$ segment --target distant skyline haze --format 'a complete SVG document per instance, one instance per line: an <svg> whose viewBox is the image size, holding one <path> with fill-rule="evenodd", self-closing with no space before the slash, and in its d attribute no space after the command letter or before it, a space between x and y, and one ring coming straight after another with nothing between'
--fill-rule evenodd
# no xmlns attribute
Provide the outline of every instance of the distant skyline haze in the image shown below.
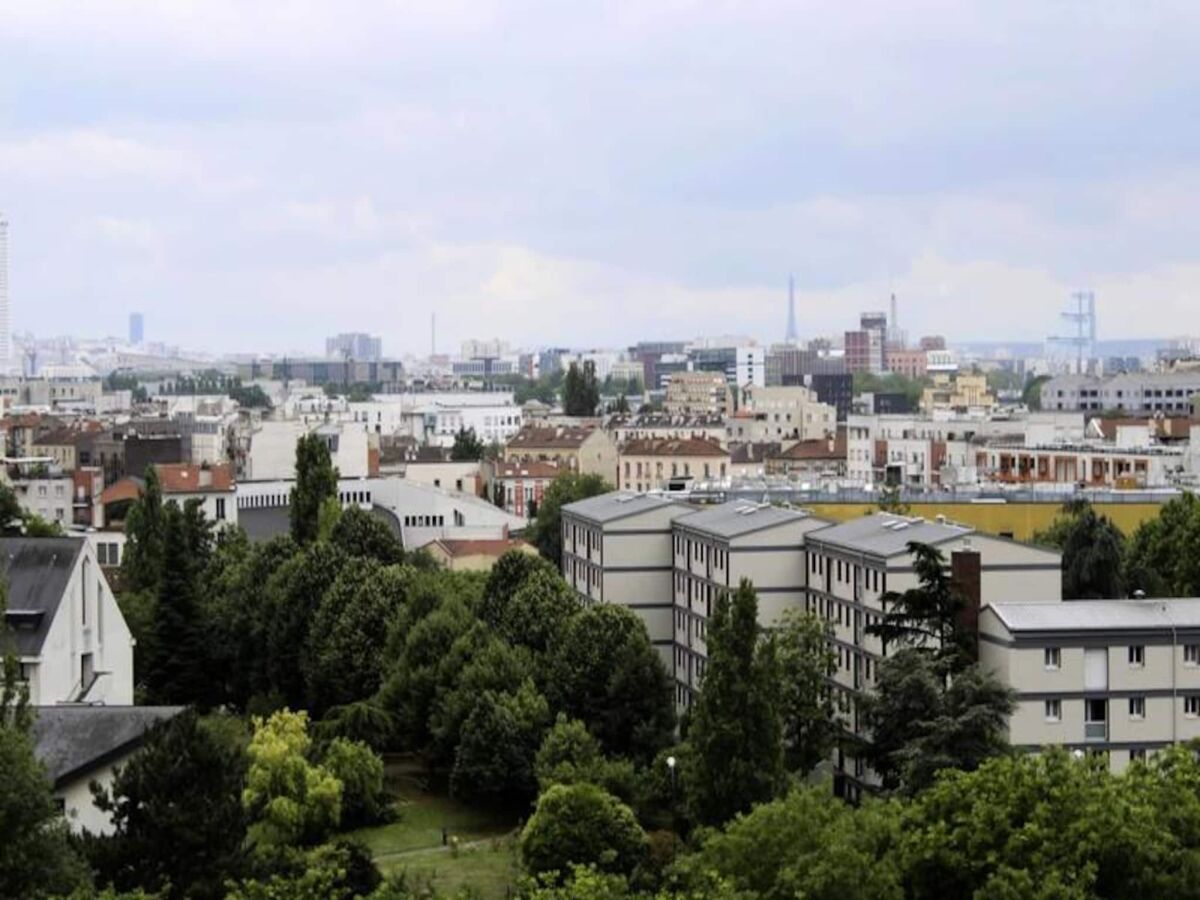
<svg viewBox="0 0 1200 900"><path fill-rule="evenodd" d="M385 354L429 353L431 312L436 311L439 350L454 351L463 339L498 337L520 345L625 346L637 340L734 333L782 342L787 324L789 274L794 274L799 339L855 328L860 310L886 310L893 291L909 338L941 332L953 340L1037 341L1064 328L1056 317L1076 288L1095 290L1101 339L1200 335L1200 123L1193 111L1200 92L1200 5L1194 3L870 2L860 4L690 1L571 4L445 0L270 4L7 1L0 31L0 215L8 221L12 328L44 335L125 335L131 312L144 312L148 339L216 352L323 350L326 336L353 330L381 335Z"/></svg>

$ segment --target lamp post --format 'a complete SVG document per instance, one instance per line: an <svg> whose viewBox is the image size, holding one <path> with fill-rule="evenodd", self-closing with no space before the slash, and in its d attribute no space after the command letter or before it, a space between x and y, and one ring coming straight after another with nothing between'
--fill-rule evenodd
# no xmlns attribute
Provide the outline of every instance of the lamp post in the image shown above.
<svg viewBox="0 0 1200 900"><path fill-rule="evenodd" d="M676 852L676 846L678 838L677 831L676 802L676 769L677 761L676 757L672 755L665 760L670 774L671 786L671 813L672 835L672 851L671 860L674 864Z"/></svg>

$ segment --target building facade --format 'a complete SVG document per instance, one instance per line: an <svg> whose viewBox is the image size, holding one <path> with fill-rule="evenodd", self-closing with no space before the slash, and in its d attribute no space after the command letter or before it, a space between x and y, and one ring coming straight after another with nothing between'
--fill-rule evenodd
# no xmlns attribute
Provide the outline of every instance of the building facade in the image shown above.
<svg viewBox="0 0 1200 900"><path fill-rule="evenodd" d="M664 439L650 438L630 440L618 449L618 490L638 492L682 490L694 481L710 481L727 478L730 470L730 454L719 442L699 439Z"/></svg>

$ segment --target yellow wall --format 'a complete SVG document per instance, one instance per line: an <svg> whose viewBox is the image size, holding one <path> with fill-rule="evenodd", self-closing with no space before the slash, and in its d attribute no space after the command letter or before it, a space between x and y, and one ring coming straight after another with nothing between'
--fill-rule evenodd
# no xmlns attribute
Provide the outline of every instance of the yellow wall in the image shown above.
<svg viewBox="0 0 1200 900"><path fill-rule="evenodd" d="M1061 503L910 503L911 515L932 519L940 514L951 520L972 526L980 531L993 534L1009 533L1018 540L1030 540L1035 532L1047 528L1061 512ZM1157 517L1161 504L1154 503L1118 504L1095 503L1094 508L1098 514L1109 517L1126 535L1131 534L1143 521ZM877 511L877 506L864 503L824 503L808 506L816 516L840 522Z"/></svg>

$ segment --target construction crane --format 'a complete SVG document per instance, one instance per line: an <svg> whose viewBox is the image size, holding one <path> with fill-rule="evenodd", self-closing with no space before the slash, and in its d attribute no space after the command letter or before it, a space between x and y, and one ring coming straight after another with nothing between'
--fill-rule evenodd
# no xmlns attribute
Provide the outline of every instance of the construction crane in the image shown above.
<svg viewBox="0 0 1200 900"><path fill-rule="evenodd" d="M1089 361L1095 357L1096 329L1095 296L1091 290L1080 290L1071 294L1071 306L1060 314L1060 318L1074 325L1075 335L1053 335L1047 338L1047 343L1066 348L1074 348L1077 362L1077 371L1083 373L1085 359Z"/></svg>

